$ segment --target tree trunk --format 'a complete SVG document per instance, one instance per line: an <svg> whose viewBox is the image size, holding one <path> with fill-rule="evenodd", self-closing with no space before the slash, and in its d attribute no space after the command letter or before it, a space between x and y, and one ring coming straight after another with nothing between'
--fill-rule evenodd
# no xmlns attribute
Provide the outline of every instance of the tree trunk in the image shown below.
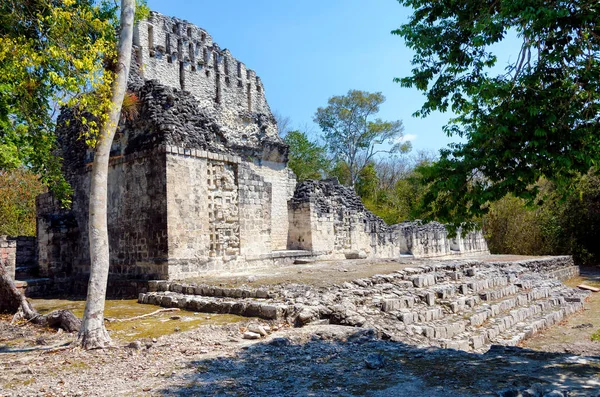
<svg viewBox="0 0 600 397"><path fill-rule="evenodd" d="M0 312L15 314L21 309L23 318L35 324L57 328L61 328L68 332L79 331L81 322L72 312L65 310L61 310L52 312L47 315L40 315L32 306L21 292L16 287L13 281L8 275L4 266L0 263Z"/></svg>
<svg viewBox="0 0 600 397"><path fill-rule="evenodd" d="M12 279L8 274L4 266L0 263L0 312L14 314L21 308L22 308L24 315L29 319L37 315L29 303L16 287Z"/></svg>
<svg viewBox="0 0 600 397"><path fill-rule="evenodd" d="M107 222L107 186L108 166L111 146L120 117L123 99L126 91L131 59L133 30L135 7L135 0L121 0L121 16L118 55L118 69L113 83L111 100L112 104L108 120L102 127L99 140L95 149L95 154L92 168L89 213L89 232L91 265L86 304L82 325L79 335L79 342L84 349L104 348L112 342L104 325L104 310L109 268L109 252Z"/></svg>

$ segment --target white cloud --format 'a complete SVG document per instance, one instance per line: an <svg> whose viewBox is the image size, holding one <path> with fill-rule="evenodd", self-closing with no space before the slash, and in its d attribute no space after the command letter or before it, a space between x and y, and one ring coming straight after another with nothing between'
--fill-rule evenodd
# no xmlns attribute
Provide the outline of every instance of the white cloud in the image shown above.
<svg viewBox="0 0 600 397"><path fill-rule="evenodd" d="M411 142L417 139L417 135L415 134L406 134L404 135L398 139L396 141L400 143Z"/></svg>

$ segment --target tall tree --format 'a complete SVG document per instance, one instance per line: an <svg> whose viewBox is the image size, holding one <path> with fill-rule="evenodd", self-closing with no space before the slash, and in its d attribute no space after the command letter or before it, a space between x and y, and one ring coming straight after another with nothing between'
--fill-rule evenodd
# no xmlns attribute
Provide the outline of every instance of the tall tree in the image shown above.
<svg viewBox="0 0 600 397"><path fill-rule="evenodd" d="M350 184L354 186L362 169L368 165L378 153L395 153L410 150L410 143L401 141L403 129L402 121L384 121L378 118L374 118L379 111L380 105L385 101L385 97L380 93L372 93L356 90L350 90L346 95L330 97L327 107L317 109L314 120L321 128L325 134L324 137L328 147L337 160L342 160L348 165L350 174ZM385 142L389 146L384 146Z"/></svg>
<svg viewBox="0 0 600 397"><path fill-rule="evenodd" d="M136 0L122 0L116 76L112 85L111 105L108 116L105 120L95 147L91 178L91 186L89 210L89 232L91 265L85 310L81 329L79 335L79 341L85 349L102 348L109 344L111 340L104 324L104 312L107 283L109 271L109 252L107 218L107 196L108 166L110 155L110 150L121 115L121 109L127 86L131 60L134 21Z"/></svg>
<svg viewBox="0 0 600 397"><path fill-rule="evenodd" d="M502 198L509 192L531 201L537 194L536 180L543 176L561 185L567 184L577 172L585 172L600 161L600 33L598 26L600 3L595 0L552 1L524 0L481 1L477 0L399 0L400 4L413 8L414 12L408 22L392 33L402 36L414 53L412 75L396 80L406 87L414 87L426 93L426 101L416 115L424 117L435 111L451 110L457 115L445 129L447 134L465 138L466 142L452 145L442 151L439 161L421 170L431 189L425 196L425 204L439 220L457 224L486 212L488 202ZM491 70L498 63L497 44L516 35L520 48L502 74Z"/></svg>
<svg viewBox="0 0 600 397"><path fill-rule="evenodd" d="M93 115L100 121L107 106L106 98L109 91L111 72L104 70L103 61L111 56L114 46L114 6L107 1L81 0L7 0L0 3L0 169L4 170L24 165L41 176L42 181L50 187L67 204L70 188L62 176L60 160L52 152L54 141L54 116L60 106L70 106ZM46 324L50 316L40 316L15 287L0 263L0 292L3 310L16 311L19 307L25 318L36 323ZM93 138L97 129L92 121L87 124L87 130L82 132L82 138ZM67 317L59 316L74 324L74 316Z"/></svg>
<svg viewBox="0 0 600 397"><path fill-rule="evenodd" d="M283 139L289 146L289 159L288 166L293 170L296 175L298 180L301 181L308 179L321 179L327 172L329 168L330 162L327 156L325 148L317 143L312 141L307 137L306 133L297 130L288 132Z"/></svg>

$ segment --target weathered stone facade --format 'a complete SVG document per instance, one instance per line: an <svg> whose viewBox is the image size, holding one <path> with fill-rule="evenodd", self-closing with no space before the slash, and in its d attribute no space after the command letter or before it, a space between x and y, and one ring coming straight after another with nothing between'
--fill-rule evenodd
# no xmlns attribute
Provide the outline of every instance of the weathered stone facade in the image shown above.
<svg viewBox="0 0 600 397"><path fill-rule="evenodd" d="M405 224L391 227L365 209L354 191L332 182L306 182L297 186L295 176L287 166L288 148L278 134L275 120L266 101L262 83L255 73L218 46L207 32L182 20L152 13L147 20L139 22L135 30L135 64L130 75L129 88L138 98L138 112L121 120L111 152L108 193L111 276L117 279L177 279L194 276L204 272L293 263L295 257L311 255L323 258L346 257L396 257L400 255L431 256L487 251L481 234L473 234L465 240L449 241L442 225ZM60 115L58 132L66 174L74 189L73 206L69 211L61 210L49 194L38 197L38 235L40 270L43 276L61 279L70 275L85 277L89 270L87 223L90 172L93 154L79 139L81 125L68 109Z"/></svg>
<svg viewBox="0 0 600 397"><path fill-rule="evenodd" d="M34 267L36 262L36 254L35 237L27 236L10 236L0 235L0 262L7 272L10 277L14 280L18 272L23 272L25 268Z"/></svg>
<svg viewBox="0 0 600 397"><path fill-rule="evenodd" d="M295 193L288 206L290 223L289 238L289 248L294 249L305 249L328 257L365 258L396 258L402 255L410 255L421 258L470 253L488 253L486 242L480 232L472 232L463 237L459 231L456 237L450 238L445 226L435 222L424 224L420 222L406 222L396 225L389 226L381 219L366 209L360 199L352 189L341 185L335 180L327 181L306 181L297 185Z"/></svg>

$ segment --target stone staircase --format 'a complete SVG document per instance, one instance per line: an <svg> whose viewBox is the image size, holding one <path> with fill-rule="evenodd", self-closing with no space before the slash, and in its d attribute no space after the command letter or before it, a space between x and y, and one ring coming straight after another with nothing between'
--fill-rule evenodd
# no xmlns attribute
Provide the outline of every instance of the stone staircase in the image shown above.
<svg viewBox="0 0 600 397"><path fill-rule="evenodd" d="M379 331L383 337L421 346L434 346L481 352L487 350L491 344L515 345L543 329L558 323L568 316L582 309L589 292L566 287L559 281L579 274L570 257L553 257L531 261L491 263L471 261L458 261L405 268L394 273L355 280L338 285L318 288L300 284L280 285L261 288L225 288L207 285L191 285L166 281L150 282L148 293L140 294L138 302L170 307L177 307L197 312L224 313L288 322L298 326L317 321L353 326L371 327Z"/></svg>

